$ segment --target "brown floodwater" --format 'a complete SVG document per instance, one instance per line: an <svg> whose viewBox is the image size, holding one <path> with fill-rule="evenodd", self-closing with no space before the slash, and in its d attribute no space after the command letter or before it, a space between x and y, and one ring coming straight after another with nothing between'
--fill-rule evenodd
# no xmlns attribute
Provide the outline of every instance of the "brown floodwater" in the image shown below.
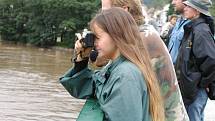
<svg viewBox="0 0 215 121"><path fill-rule="evenodd" d="M69 94L58 81L58 78L66 72L72 65L70 61L72 51L62 51L50 49L44 49L20 45L1 43L0 41L0 121L75 121L83 105L84 100L76 99L69 95ZM209 100L205 110L205 121L214 121L215 118L214 113L215 106L215 102Z"/></svg>
<svg viewBox="0 0 215 121"><path fill-rule="evenodd" d="M83 100L76 99L69 95L69 94L63 87L59 82L58 79L72 65L70 61L71 55L71 51L62 51L50 49L44 49L19 45L12 44L0 43L0 120L3 121L74 121L77 117L81 109L84 102Z"/></svg>

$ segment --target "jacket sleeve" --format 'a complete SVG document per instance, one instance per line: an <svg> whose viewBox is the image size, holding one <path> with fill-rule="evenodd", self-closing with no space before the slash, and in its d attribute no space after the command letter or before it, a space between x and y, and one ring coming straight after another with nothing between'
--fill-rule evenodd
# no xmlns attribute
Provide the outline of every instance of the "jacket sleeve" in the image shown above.
<svg viewBox="0 0 215 121"><path fill-rule="evenodd" d="M92 76L94 72L91 70L87 68L87 62L85 61L86 62L81 61L83 62L75 63L75 66L67 71L60 79L60 82L64 87L70 94L72 96L81 99L85 99L94 95L93 83Z"/></svg>
<svg viewBox="0 0 215 121"><path fill-rule="evenodd" d="M196 62L202 75L202 80L200 80L200 82L199 86L204 88L208 87L209 83L215 81L215 41L212 34L211 35L210 31L198 31L194 33L193 51L194 54L197 60Z"/></svg>
<svg viewBox="0 0 215 121"><path fill-rule="evenodd" d="M138 85L133 82L137 80L131 79L133 78L128 76L120 78L122 77L115 78L114 82L115 82L114 86L112 87L111 92L107 97L105 100L104 104L101 107L105 114L106 119L109 121L150 121L150 118L148 113L149 111L147 103L145 104L141 103L144 99L146 103L148 99L146 90L142 91L141 90Z"/></svg>

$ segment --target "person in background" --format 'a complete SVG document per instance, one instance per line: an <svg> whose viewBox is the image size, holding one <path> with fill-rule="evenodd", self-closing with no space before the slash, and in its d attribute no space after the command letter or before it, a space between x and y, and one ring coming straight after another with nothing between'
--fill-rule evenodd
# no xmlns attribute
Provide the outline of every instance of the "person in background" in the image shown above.
<svg viewBox="0 0 215 121"><path fill-rule="evenodd" d="M208 98L207 91L210 91L210 85L215 82L215 41L213 37L214 35L214 22L209 12L209 8L213 3L209 0L188 0L182 3L186 5L184 9L184 17L192 21L184 26L184 36L181 44L178 58L176 66L179 83L181 90L185 106L190 119L190 121L204 121L204 111Z"/></svg>
<svg viewBox="0 0 215 121"><path fill-rule="evenodd" d="M71 95L77 98L86 98L93 97L97 99L102 110L105 116L103 121L165 121L163 102L159 86L151 65L149 55L142 40L137 24L130 14L121 8L113 7L102 11L96 15L96 17L91 20L90 27L96 37L95 43L95 47L98 52L98 58L104 58L110 60L108 64L100 70L94 72L87 67L89 54L85 54L85 50L79 40L75 43L75 48L77 56L74 67L60 79L60 81ZM82 55L87 55L86 57L82 57Z"/></svg>
<svg viewBox="0 0 215 121"><path fill-rule="evenodd" d="M178 16L174 14L170 16L169 17L168 22L164 24L164 26L162 28L161 34L160 35L161 37L164 41L167 46L168 44L167 39L169 35L169 32L170 34L172 30L176 23L177 19Z"/></svg>
<svg viewBox="0 0 215 121"><path fill-rule="evenodd" d="M177 21L176 24L168 38L170 39L166 41L170 42L168 44L168 48L170 55L172 59L173 64L175 65L176 63L177 58L179 50L179 47L181 43L184 33L184 27L183 29L184 25L185 25L190 21L188 20L183 17L184 10L185 4L184 6L183 1L186 1L184 0L172 0L172 5L173 5L176 12L180 14L180 16Z"/></svg>
<svg viewBox="0 0 215 121"><path fill-rule="evenodd" d="M158 79L162 94L164 99L165 113L165 117L167 121L189 121L187 113L183 103L181 94L175 72L169 53L158 32L150 25L145 23L144 17L142 13L142 8L140 0L102 0L102 9L109 9L112 7L120 7L127 11L132 15L136 22L139 27L139 31L141 32L141 36L144 43L150 56L151 62L152 65ZM96 64L101 66L103 61L98 61L101 60L105 60L102 58L97 58Z"/></svg>

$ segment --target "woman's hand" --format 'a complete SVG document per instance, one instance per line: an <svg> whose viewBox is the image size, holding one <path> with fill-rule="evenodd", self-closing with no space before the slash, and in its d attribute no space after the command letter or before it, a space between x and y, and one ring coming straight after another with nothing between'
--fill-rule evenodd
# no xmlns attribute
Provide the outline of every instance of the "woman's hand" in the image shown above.
<svg viewBox="0 0 215 121"><path fill-rule="evenodd" d="M75 52L77 59L76 57L76 62L82 61L84 58L89 57L90 53L92 49L93 48L84 48L82 43L81 40L82 39L78 40L77 40L75 44Z"/></svg>
<svg viewBox="0 0 215 121"><path fill-rule="evenodd" d="M80 54L84 49L80 41L81 40L77 40L75 43L75 51L76 55Z"/></svg>

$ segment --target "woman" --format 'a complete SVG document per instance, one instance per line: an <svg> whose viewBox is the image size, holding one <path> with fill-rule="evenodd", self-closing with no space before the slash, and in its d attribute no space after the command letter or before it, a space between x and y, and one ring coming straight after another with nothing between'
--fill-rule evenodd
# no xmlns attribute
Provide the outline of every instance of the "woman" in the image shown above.
<svg viewBox="0 0 215 121"><path fill-rule="evenodd" d="M180 49L177 65L178 74L180 87L185 105L187 111L190 119L190 121L203 121L204 119L203 113L207 102L208 96L206 90L213 82L215 78L215 42L213 37L214 35L214 26L213 19L209 16L211 16L208 10L211 5L212 4L210 0L190 0L183 2L186 6L184 10L184 16L188 19L192 21L184 26L185 32Z"/></svg>
<svg viewBox="0 0 215 121"><path fill-rule="evenodd" d="M163 25L162 30L160 35L163 40L164 41L167 46L168 44L167 39L169 35L172 31L172 30L174 27L176 23L177 19L178 16L174 14L170 16L169 17L168 22Z"/></svg>
<svg viewBox="0 0 215 121"><path fill-rule="evenodd" d="M103 11L99 14L92 20L90 25L92 30L95 34L97 39L96 40L95 45L98 52L98 57L106 58L111 60L111 62L99 71L93 72L85 67L87 66L88 59L81 57L79 53L85 53L83 48L79 41L76 43L75 48L78 55L76 60L75 67L62 77L60 81L70 93L73 96L79 98L96 97L98 100L101 108L105 115L104 120L111 121L164 121L164 111L162 99L157 81L152 69L150 65L150 61L149 56L144 46L137 26L135 21L129 13L120 8L111 8ZM70 79L70 81L66 80Z"/></svg>
<svg viewBox="0 0 215 121"><path fill-rule="evenodd" d="M185 108L183 102L181 94L173 65L168 51L165 45L160 37L158 32L150 25L145 23L144 17L142 13L142 9L141 2L140 0L102 0L102 9L108 9L112 7L120 7L129 12L132 16L136 22L139 27L139 31L141 31L141 34L142 40L150 56L150 57L154 72L156 73L156 76L159 81L159 84L164 101L165 113L165 117L167 121L189 121L189 119ZM97 60L102 60L101 58L97 58Z"/></svg>

